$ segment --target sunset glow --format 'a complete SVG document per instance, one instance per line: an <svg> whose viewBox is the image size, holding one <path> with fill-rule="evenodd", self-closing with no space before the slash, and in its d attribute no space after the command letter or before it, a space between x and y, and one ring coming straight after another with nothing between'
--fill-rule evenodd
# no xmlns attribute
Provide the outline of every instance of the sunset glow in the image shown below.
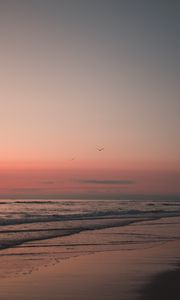
<svg viewBox="0 0 180 300"><path fill-rule="evenodd" d="M69 6L59 4L56 2L51 6L46 2L43 7L25 2L18 5L6 4L2 0L0 10L0 32L1 36L0 69L1 88L0 93L1 174L0 195L16 195L16 191L24 191L26 195L45 195L91 193L101 192L126 194L133 193L154 194L158 193L179 194L180 155L179 121L180 105L179 98L180 88L177 80L179 72L178 62L178 52L173 46L171 30L164 32L163 23L159 25L159 31L156 30L156 20L152 25L147 9L146 24L146 32L142 31L141 19L134 27L134 21L129 10L126 18L121 18L114 12L113 19L105 4L100 14L98 4L93 23L91 21L92 8L90 3L86 6L72 5L73 16L69 14ZM80 178L119 180L129 178L135 181L133 185L126 187L115 185L110 186L88 185L73 182L75 178ZM57 183L47 187L41 183L44 178ZM96 149L97 145L104 146L104 151L100 152ZM139 12L136 8L134 13L138 16ZM169 55L173 61L169 65ZM59 177L63 183L59 184ZM19 175L22 180L18 181Z"/></svg>

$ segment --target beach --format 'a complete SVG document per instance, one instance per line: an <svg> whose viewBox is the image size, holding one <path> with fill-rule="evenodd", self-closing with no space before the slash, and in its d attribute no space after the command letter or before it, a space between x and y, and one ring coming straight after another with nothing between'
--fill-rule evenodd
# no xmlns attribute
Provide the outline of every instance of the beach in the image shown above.
<svg viewBox="0 0 180 300"><path fill-rule="evenodd" d="M0 142L0 300L175 300L180 299L180 113L180 23L180 1L145 1L98 0L94 1L76 0L0 0Z"/></svg>
<svg viewBox="0 0 180 300"><path fill-rule="evenodd" d="M177 268L172 271L168 271L157 275L154 278L150 283L146 285L142 291L142 293L140 299L141 300L160 299L167 300L171 298L175 300L180 298L180 269L178 268Z"/></svg>
<svg viewBox="0 0 180 300"><path fill-rule="evenodd" d="M1 279L0 284L0 299L7 300L24 300L41 299L48 300L65 299L69 300L82 299L105 299L109 300L128 299L138 299L142 300L149 299L169 299L170 295L174 299L178 299L179 291L178 283L180 278L179 271L173 271L176 267L175 261L180 257L176 247L179 247L179 242L175 245L166 245L166 253L164 253L164 245L159 246L152 249L136 250L129 252L127 250L123 251L107 252L81 256L63 260L59 263L53 266L48 266L29 274L22 274L11 278ZM172 281L176 275L176 282ZM172 292L167 294L167 290ZM178 291L178 295L174 293Z"/></svg>
<svg viewBox="0 0 180 300"><path fill-rule="evenodd" d="M125 226L84 231L73 235L26 243L12 248L1 250L0 257L1 270L0 287L0 299L7 300L30 300L34 299L55 300L59 299L68 300L86 299L129 300L170 299L179 299L175 292L179 294L179 290L178 283L180 279L178 265L180 258L179 226L180 222L180 217L173 217L154 220L143 221ZM111 242L108 246L104 244L106 239L103 237L111 236ZM151 235L151 241L146 239Z"/></svg>

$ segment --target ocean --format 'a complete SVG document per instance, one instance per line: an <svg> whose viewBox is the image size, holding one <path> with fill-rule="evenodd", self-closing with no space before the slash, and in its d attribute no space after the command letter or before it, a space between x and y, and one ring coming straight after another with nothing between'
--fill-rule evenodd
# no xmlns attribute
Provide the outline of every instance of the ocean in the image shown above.
<svg viewBox="0 0 180 300"><path fill-rule="evenodd" d="M0 200L0 254L1 276L6 277L21 273L25 274L36 270L47 265L56 263L66 258L98 252L122 250L130 250L151 247L160 244L180 239L180 201L176 200L151 200L77 200L14 200L11 199L7 200Z"/></svg>

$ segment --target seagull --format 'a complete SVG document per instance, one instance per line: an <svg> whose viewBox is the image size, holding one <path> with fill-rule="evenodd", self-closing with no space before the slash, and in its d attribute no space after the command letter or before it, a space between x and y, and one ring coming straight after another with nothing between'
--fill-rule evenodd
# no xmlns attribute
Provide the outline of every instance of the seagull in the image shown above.
<svg viewBox="0 0 180 300"><path fill-rule="evenodd" d="M73 161L77 158L75 156L71 158L70 157L69 161Z"/></svg>
<svg viewBox="0 0 180 300"><path fill-rule="evenodd" d="M103 151L104 149L104 147L99 147L101 148L97 147L95 148L99 151Z"/></svg>

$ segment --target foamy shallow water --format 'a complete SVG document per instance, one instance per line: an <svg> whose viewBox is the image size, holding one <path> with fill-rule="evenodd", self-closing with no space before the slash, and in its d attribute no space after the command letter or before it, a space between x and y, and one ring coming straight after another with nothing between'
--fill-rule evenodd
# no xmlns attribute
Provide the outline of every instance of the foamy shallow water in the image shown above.
<svg viewBox="0 0 180 300"><path fill-rule="evenodd" d="M0 245L1 249L0 253L1 277L14 276L15 274L28 273L50 264L54 264L62 260L62 259L101 251L131 250L154 247L156 245L180 239L180 202L176 201L130 201L114 200L110 201L94 200L90 201L84 200L50 200L46 201L26 200L1 200L0 209Z"/></svg>

